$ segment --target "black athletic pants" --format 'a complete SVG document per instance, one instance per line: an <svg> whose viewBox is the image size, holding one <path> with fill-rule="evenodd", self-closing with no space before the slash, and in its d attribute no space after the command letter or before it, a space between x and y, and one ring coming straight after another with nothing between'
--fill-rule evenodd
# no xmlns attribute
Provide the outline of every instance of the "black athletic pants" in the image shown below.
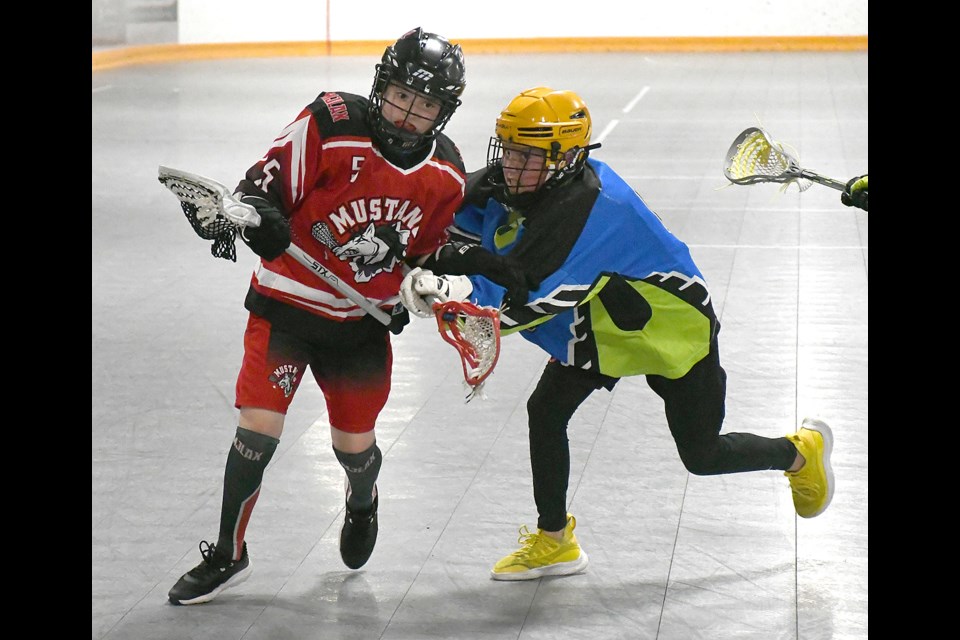
<svg viewBox="0 0 960 640"><path fill-rule="evenodd" d="M786 437L768 438L748 433L720 433L725 413L726 374L719 361L718 342L715 336L709 354L681 378L674 380L655 375L646 376L649 387L663 399L667 421L681 460L688 471L696 475L712 475L771 469L785 470L793 464L796 454L795 446ZM570 418L592 392L601 388L612 390L618 379L582 369L565 366L552 359L547 365L535 390L527 402L530 454L535 502L538 509L538 527L551 532L565 527L570 461L567 428Z"/></svg>

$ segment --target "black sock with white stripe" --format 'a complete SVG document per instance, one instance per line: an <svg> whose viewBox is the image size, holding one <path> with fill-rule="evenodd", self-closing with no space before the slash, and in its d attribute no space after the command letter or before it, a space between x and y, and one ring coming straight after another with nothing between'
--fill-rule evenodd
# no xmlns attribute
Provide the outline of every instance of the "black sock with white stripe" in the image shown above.
<svg viewBox="0 0 960 640"><path fill-rule="evenodd" d="M238 426L226 463L219 535L217 546L218 553L230 553L234 560L239 559L242 554L243 541L246 527L258 496L264 472L278 445L279 440Z"/></svg>

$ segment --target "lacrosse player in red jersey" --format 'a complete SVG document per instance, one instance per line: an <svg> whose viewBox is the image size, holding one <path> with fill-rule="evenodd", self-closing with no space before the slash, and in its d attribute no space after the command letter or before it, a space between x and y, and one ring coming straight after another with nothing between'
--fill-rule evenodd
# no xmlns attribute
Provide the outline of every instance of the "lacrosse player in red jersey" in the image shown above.
<svg viewBox="0 0 960 640"><path fill-rule="evenodd" d="M567 434L568 421L591 394L603 388L611 392L621 377L644 375L650 388L663 400L667 423L685 468L698 476L776 469L788 477L797 514L808 519L823 513L833 496L832 434L828 424L808 417L795 434L773 438L737 431L720 434L725 416L726 374L720 363L718 333L720 328L706 284L686 245L668 231L635 190L604 162L590 158L592 125L589 109L577 93L536 86L519 94L502 110L488 148L487 167L468 176L468 189L450 236L464 243L459 252L474 259L471 265L440 261L412 269L401 284L401 300L416 317L432 317L430 301L467 300L483 306L503 307L500 320L504 335L518 333L551 356L527 405L534 502L538 511L537 532L521 527L521 548L495 563L490 574L494 580L525 580L577 573L587 568L588 559L575 534L576 519L566 511L570 456ZM493 279L480 262L482 253L494 254L498 268ZM498 281L505 272L515 279L512 288Z"/></svg>
<svg viewBox="0 0 960 640"><path fill-rule="evenodd" d="M378 477L382 457L375 438L375 422L389 395L392 359L389 331L398 334L408 319L397 295L405 263L418 264L446 241L446 231L464 194L465 170L458 148L441 132L459 106L466 81L462 49L438 35L415 28L386 48L376 70L370 97L325 90L279 133L263 157L247 171L235 192L261 216L261 226L242 230L242 239L261 259L253 274L244 305L250 313L244 339L244 355L235 390L239 421L226 461L218 539L214 543L200 542L202 561L175 584L167 595L173 604L187 605L206 602L247 578L252 570L244 538L265 470L278 445L288 408L308 369L327 400L333 453L346 472L345 518L340 534L340 551L344 564L354 570L367 563L377 539ZM291 241L378 306L394 313L390 330L285 252Z"/></svg>

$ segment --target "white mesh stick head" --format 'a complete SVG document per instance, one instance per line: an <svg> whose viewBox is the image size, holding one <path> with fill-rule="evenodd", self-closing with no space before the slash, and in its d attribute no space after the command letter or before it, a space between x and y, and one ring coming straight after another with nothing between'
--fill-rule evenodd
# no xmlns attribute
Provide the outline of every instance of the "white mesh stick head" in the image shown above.
<svg viewBox="0 0 960 640"><path fill-rule="evenodd" d="M192 205L194 210L194 216L201 227L206 228L214 222L221 210L221 193L195 181L186 180L181 176L171 172L162 166L157 179L174 194L180 202Z"/></svg>
<svg viewBox="0 0 960 640"><path fill-rule="evenodd" d="M477 384L487 377L492 370L497 360L499 349L499 331L494 319L486 315L482 316L467 315L459 317L457 321L460 325L460 332L463 337L473 348L475 353L469 364L466 379L468 383Z"/></svg>
<svg viewBox="0 0 960 640"><path fill-rule="evenodd" d="M495 308L478 306L468 302L449 301L445 303L435 303L433 307L441 337L456 348L460 356L465 383L472 389L467 397L467 402L478 393L486 379L492 372L498 359L500 348L500 333L499 310Z"/></svg>
<svg viewBox="0 0 960 640"><path fill-rule="evenodd" d="M200 225L205 227L212 223L218 215L223 217L239 227L258 227L261 219L253 206L242 202L237 198L223 185L209 178L164 166L159 166L158 180L174 193L181 203L188 203L197 209L195 215Z"/></svg>
<svg viewBox="0 0 960 640"><path fill-rule="evenodd" d="M225 186L208 178L160 165L157 179L176 196L187 219L198 236L206 240L214 240L210 250L213 256L236 261L235 238L239 226L255 226L259 224L259 216L254 207L243 203L230 194Z"/></svg>

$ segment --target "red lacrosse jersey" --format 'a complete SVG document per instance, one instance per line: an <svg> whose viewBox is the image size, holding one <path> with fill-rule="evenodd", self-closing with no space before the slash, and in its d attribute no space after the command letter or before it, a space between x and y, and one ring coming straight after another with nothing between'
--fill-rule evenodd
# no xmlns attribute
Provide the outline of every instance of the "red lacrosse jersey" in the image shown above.
<svg viewBox="0 0 960 640"><path fill-rule="evenodd" d="M367 115L368 99L349 93L324 92L281 132L263 158L250 168L237 188L237 193L266 196L290 219L292 241L361 294L386 310L399 301L398 292L404 273L400 261L432 253L447 240L447 230L464 196L465 168L459 151L446 135L439 134L421 161L405 168L386 159L374 143ZM265 297L328 319L353 321L366 315L364 311L291 256L284 254L272 261L261 260L252 277L249 298Z"/></svg>

